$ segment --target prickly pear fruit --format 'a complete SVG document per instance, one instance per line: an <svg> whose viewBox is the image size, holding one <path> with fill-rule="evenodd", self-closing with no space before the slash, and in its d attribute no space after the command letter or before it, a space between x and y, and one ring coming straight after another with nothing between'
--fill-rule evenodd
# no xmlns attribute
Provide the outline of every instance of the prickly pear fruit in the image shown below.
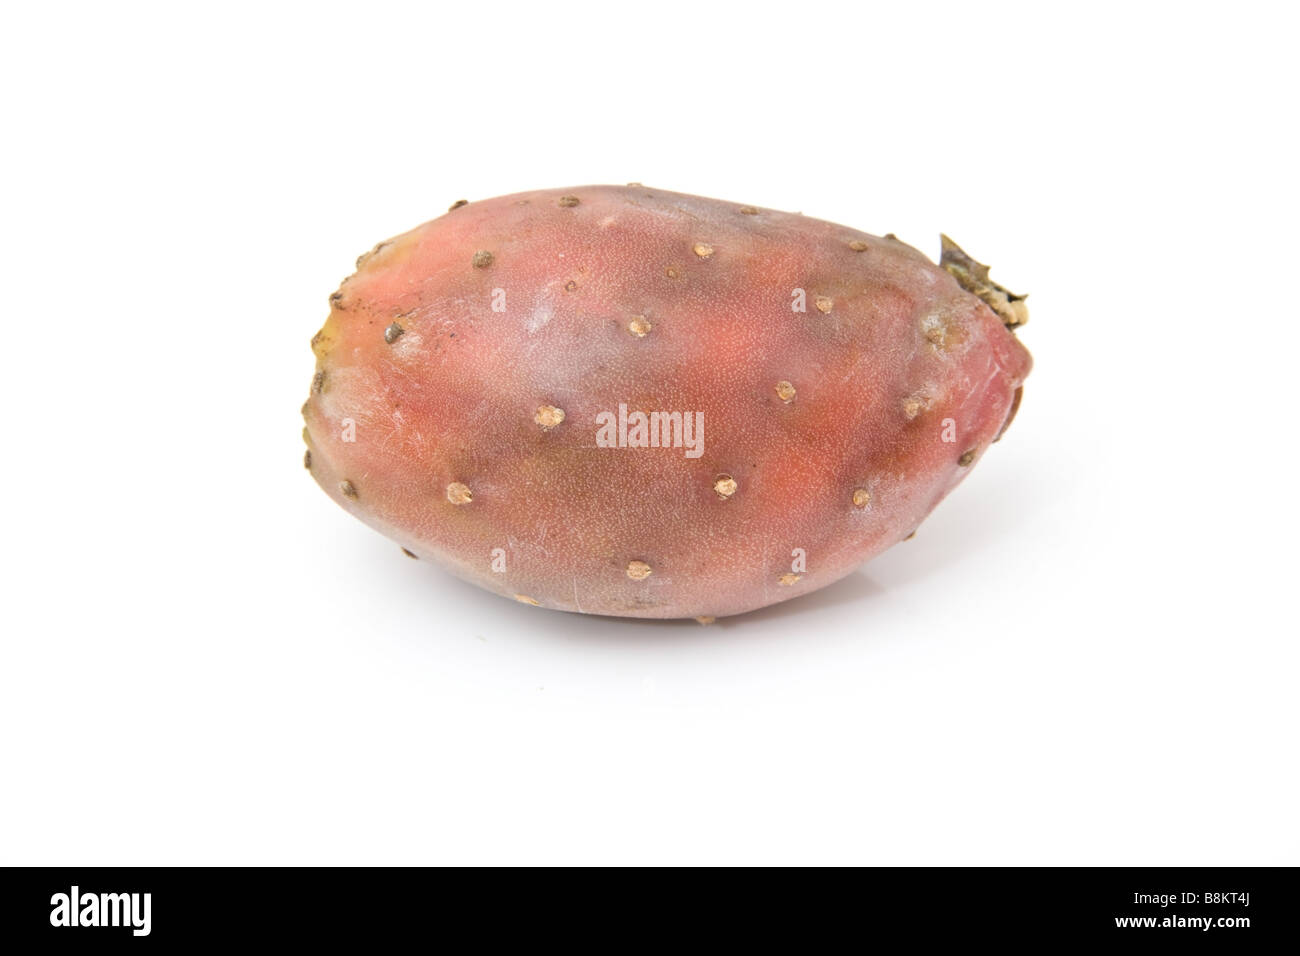
<svg viewBox="0 0 1300 956"><path fill-rule="evenodd" d="M945 238L940 267L904 243L793 214L629 185L539 191L456 205L439 218L373 248L331 298L331 314L312 342L318 363L305 411L310 473L339 504L404 547L493 592L541 607L620 616L709 619L747 611L823 587L910 534L1000 435L1014 413L1031 360L1011 330L1026 320L1022 298L989 281L987 270Z"/></svg>

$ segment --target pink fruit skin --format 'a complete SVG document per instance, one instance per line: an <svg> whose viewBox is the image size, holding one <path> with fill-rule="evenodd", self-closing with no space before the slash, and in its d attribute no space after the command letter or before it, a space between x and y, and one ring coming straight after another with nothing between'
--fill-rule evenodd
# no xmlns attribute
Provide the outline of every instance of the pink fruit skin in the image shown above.
<svg viewBox="0 0 1300 956"><path fill-rule="evenodd" d="M1029 354L992 310L919 252L900 242L798 215L632 185L536 191L470 203L374 248L332 298L329 318L312 343L319 362L305 411L310 473L341 506L414 553L500 595L567 611L651 618L718 617L747 611L824 587L911 533L1002 432L1031 364ZM599 447L597 415L632 409L704 413L703 453L692 459L680 448ZM564 410L559 424L538 424L542 406ZM804 290L807 311L796 312L797 290Z"/></svg>

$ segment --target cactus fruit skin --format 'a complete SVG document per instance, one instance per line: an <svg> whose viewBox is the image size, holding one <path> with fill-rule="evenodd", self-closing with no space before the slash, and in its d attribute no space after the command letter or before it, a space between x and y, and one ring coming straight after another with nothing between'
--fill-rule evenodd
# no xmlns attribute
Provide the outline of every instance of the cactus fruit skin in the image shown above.
<svg viewBox="0 0 1300 956"><path fill-rule="evenodd" d="M446 215L376 246L330 299L331 313L311 343L318 363L305 411L309 472L338 504L416 555L500 595L547 608L618 616L706 619L744 612L822 588L914 532L926 515L957 485L1010 421L1032 361L1012 331L1024 319L1022 299L987 281L987 270L945 240L944 269L903 243L795 214L630 185L543 190L454 205ZM703 415L702 452L691 458L683 447L602 447L596 440L601 415L620 408Z"/></svg>

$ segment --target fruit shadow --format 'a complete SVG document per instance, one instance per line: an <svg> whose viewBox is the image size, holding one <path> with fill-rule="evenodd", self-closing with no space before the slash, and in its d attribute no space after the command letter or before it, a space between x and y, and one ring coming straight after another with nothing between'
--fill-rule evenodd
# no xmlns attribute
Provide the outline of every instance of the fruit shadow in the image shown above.
<svg viewBox="0 0 1300 956"><path fill-rule="evenodd" d="M743 629L744 625L802 615L814 615L831 607L852 603L861 603L885 593L886 589L858 569L839 581L806 595L741 614L718 619L712 624L704 625L692 619L627 618L601 615L571 615L578 620L565 622L566 627L547 626L546 637L584 641L623 640L640 637L653 640L676 639L706 641L712 639L734 637Z"/></svg>

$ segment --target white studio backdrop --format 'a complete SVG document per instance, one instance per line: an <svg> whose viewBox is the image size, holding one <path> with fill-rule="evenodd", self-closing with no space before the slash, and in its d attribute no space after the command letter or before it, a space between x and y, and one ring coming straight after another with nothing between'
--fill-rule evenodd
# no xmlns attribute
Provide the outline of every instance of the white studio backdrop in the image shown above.
<svg viewBox="0 0 1300 956"><path fill-rule="evenodd" d="M223 4L204 7L35 5L9 11L0 71L6 115L0 235L6 278L4 619L0 671L0 864L494 863L1296 864L1297 858L1295 543L1296 184L1294 12L1284 4L797 4ZM329 502L300 466L299 412L314 366L308 343L358 253L441 212L452 202L535 188L627 181L809 214L903 239L935 257L944 230L1030 299L1031 323L1019 334L1036 359L1016 426L910 540L824 592L709 627L565 615L501 601L412 560Z"/></svg>

